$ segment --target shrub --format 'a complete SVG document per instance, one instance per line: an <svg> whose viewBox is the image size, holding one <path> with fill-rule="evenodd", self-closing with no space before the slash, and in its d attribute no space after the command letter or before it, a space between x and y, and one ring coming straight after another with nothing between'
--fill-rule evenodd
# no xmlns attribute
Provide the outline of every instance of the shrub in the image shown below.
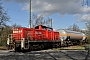
<svg viewBox="0 0 90 60"><path fill-rule="evenodd" d="M89 45L90 43L90 37L88 37L87 42Z"/></svg>

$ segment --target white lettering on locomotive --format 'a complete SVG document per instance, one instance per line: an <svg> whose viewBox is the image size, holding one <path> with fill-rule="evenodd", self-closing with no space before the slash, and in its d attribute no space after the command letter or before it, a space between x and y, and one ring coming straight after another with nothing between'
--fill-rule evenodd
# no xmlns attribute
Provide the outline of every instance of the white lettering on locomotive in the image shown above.
<svg viewBox="0 0 90 60"><path fill-rule="evenodd" d="M22 33L22 30L14 30L13 33Z"/></svg>
<svg viewBox="0 0 90 60"><path fill-rule="evenodd" d="M35 34L42 34L42 32L35 32Z"/></svg>

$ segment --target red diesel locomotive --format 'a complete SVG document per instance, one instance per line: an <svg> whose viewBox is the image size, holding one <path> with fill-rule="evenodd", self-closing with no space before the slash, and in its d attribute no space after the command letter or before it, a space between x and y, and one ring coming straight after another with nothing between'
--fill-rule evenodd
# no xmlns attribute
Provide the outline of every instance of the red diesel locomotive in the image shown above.
<svg viewBox="0 0 90 60"><path fill-rule="evenodd" d="M52 28L40 25L38 26L37 26L34 28L14 28L11 35L10 33L7 40L7 43L8 49L12 49L16 51L21 50L30 50L37 49L41 49L49 47L60 47L61 45L59 32L52 31L54 30Z"/></svg>

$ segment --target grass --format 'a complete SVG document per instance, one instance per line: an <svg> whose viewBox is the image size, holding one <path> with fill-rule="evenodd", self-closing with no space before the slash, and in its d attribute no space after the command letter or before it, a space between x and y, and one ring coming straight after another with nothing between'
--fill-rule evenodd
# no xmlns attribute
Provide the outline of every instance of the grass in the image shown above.
<svg viewBox="0 0 90 60"><path fill-rule="evenodd" d="M52 50L86 50L85 46L87 45L81 45L83 46L76 45L78 46L72 46L66 47L56 48L52 48Z"/></svg>
<svg viewBox="0 0 90 60"><path fill-rule="evenodd" d="M2 40L1 42L0 40L0 46L6 46L6 40Z"/></svg>
<svg viewBox="0 0 90 60"><path fill-rule="evenodd" d="M7 49L6 46L6 40L2 40L1 42L0 40L0 50L6 50Z"/></svg>
<svg viewBox="0 0 90 60"><path fill-rule="evenodd" d="M85 47L85 50L90 50L90 44L87 44L83 47Z"/></svg>

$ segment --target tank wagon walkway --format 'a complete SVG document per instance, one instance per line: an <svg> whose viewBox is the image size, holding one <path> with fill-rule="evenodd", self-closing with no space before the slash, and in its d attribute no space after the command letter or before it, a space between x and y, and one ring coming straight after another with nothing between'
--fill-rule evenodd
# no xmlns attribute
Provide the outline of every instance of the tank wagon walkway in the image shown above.
<svg viewBox="0 0 90 60"><path fill-rule="evenodd" d="M0 60L90 60L90 52L89 51L81 50L43 50L39 51L34 51L22 53L23 52L16 52L4 51L0 51Z"/></svg>

